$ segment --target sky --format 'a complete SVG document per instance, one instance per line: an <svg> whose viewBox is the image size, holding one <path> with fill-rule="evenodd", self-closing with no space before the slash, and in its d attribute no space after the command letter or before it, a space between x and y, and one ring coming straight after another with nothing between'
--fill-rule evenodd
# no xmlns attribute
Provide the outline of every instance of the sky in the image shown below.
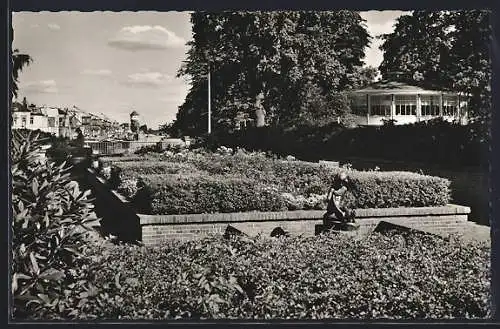
<svg viewBox="0 0 500 329"><path fill-rule="evenodd" d="M176 73L186 56L186 42L191 39L191 25L188 12L104 12L13 12L12 19L14 34L13 48L28 54L33 58L33 62L22 70L19 80L19 99L26 97L28 103L58 107L77 107L87 112L102 113L119 122L129 122L129 113L135 110L140 114L142 123L154 128L174 120L178 108L183 102L189 88L185 79L175 77ZM392 32L395 19L405 13L401 11L369 11L361 13L371 37ZM382 62L383 54L378 48L382 42L374 38L366 51L365 64L376 67Z"/></svg>

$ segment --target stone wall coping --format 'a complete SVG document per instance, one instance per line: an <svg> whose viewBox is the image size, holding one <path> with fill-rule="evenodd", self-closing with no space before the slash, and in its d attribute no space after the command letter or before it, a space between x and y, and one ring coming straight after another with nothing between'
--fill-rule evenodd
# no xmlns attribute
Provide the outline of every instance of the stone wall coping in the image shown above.
<svg viewBox="0 0 500 329"><path fill-rule="evenodd" d="M235 222L281 221L286 220L294 221L297 220L321 220L325 210L297 210L295 211L267 212L260 212L256 211L250 212L228 213L198 214L158 215L137 214L140 219L140 225L176 224ZM470 213L470 207L452 204L436 207L386 208L357 209L356 212L358 220L381 217L415 217L443 215L462 215Z"/></svg>

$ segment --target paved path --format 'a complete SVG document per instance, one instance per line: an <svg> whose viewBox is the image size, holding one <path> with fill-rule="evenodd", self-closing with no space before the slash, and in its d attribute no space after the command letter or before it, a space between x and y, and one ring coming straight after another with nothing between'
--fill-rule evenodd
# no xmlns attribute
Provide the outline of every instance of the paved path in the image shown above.
<svg viewBox="0 0 500 329"><path fill-rule="evenodd" d="M475 224L475 223L470 221L467 223L467 227L465 233L462 237L465 241L482 241L489 242L491 241L490 232L490 227L482 225Z"/></svg>

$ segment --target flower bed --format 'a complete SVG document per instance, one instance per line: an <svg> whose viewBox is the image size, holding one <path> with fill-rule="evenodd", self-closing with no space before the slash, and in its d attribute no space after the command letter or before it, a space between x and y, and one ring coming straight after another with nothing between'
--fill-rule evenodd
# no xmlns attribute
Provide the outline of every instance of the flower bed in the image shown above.
<svg viewBox="0 0 500 329"><path fill-rule="evenodd" d="M120 174L121 183L117 189L128 198L133 199L138 189L135 187L140 180L147 186L153 214L168 214L245 211L252 210L264 211L283 210L283 205L287 210L306 209L324 209L326 193L334 175L341 169L326 168L317 163L298 161L287 161L267 157L261 154L252 154L238 153L234 155L198 152L184 152L167 156L145 156L141 162L135 157L130 161L126 158L119 158L111 164L121 169ZM371 171L363 172L347 169L353 186L345 199L349 208L377 208L439 206L447 204L450 200L449 180L441 178L406 172L385 172ZM269 202L264 202L262 197L256 195L268 190Z"/></svg>
<svg viewBox="0 0 500 329"><path fill-rule="evenodd" d="M430 236L418 235L385 235L375 234L364 238L336 235L327 235L310 238L258 239L239 239L227 240L215 237L184 243L175 241L156 247L109 246L95 250L92 262L91 280L95 294L87 296L74 317L82 319L300 319L410 319L483 318L489 315L490 247L483 243L472 243L466 246L458 240L447 241Z"/></svg>

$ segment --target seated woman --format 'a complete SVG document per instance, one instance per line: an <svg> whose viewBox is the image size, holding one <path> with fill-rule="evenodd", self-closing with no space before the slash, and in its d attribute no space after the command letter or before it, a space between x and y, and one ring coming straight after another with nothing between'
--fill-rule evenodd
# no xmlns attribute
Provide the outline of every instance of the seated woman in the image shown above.
<svg viewBox="0 0 500 329"><path fill-rule="evenodd" d="M344 195L348 191L349 187L348 175L344 172L340 172L334 179L333 183L328 192L327 197L327 211L324 216L324 220L326 225L326 222L341 223L354 223L354 212L346 209L343 203Z"/></svg>

